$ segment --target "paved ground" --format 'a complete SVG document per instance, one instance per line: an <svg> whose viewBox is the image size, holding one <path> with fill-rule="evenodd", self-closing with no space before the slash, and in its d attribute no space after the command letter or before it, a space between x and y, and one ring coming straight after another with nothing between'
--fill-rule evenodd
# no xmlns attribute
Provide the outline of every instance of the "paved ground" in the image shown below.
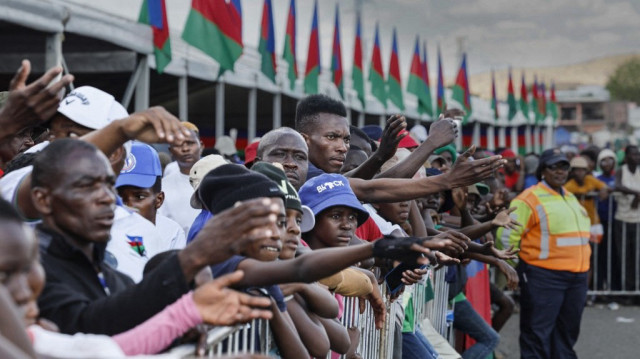
<svg viewBox="0 0 640 359"><path fill-rule="evenodd" d="M581 326L581 331L576 350L579 358L640 358L640 307L634 306L621 307L615 311L610 310L604 305L597 304L592 307L585 308ZM519 314L514 314L501 331L501 341L498 348L499 352L504 354L504 358L519 358L519 347L518 343L519 327Z"/></svg>

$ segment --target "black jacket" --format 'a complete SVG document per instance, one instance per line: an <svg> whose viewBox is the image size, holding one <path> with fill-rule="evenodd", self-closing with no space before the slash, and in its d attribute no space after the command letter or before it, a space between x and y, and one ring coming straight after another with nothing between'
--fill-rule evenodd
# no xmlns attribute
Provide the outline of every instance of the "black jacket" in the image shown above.
<svg viewBox="0 0 640 359"><path fill-rule="evenodd" d="M137 285L127 276L115 270L103 262L106 244L95 244L93 261L99 266L110 295L106 292L98 277L97 269L82 252L71 244L60 234L39 224L37 232L40 243L41 262L46 272L46 285L38 300L41 316L56 323L63 333L73 334L78 332L113 335L123 332L136 326L159 312L189 291L189 286L184 277L176 254L171 256L157 267Z"/></svg>

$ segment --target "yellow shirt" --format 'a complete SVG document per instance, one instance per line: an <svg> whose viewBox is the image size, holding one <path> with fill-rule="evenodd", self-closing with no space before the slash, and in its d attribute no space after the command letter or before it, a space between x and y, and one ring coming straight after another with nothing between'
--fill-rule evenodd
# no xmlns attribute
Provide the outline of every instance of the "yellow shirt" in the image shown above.
<svg viewBox="0 0 640 359"><path fill-rule="evenodd" d="M600 224L600 220L595 205L595 198L592 197L588 198L581 196L591 192L600 190L607 187L607 185L590 174L587 174L581 187L574 179L569 180L565 185L565 189L574 194L578 199L580 203L586 210L590 219L592 225Z"/></svg>

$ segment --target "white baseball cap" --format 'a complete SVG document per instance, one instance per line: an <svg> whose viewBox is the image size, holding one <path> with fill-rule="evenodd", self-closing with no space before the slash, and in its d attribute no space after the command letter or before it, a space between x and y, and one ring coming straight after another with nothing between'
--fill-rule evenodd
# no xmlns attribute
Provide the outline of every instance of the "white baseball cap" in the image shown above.
<svg viewBox="0 0 640 359"><path fill-rule="evenodd" d="M197 194L197 190L202 180L207 173L220 166L229 163L220 155L208 155L197 161L192 167L189 174L189 181L195 192L191 195L190 203L193 209L202 209L202 205Z"/></svg>
<svg viewBox="0 0 640 359"><path fill-rule="evenodd" d="M129 116L127 110L111 95L99 89L89 86L83 86L75 89L60 101L57 111L74 122L91 129L96 130L106 127L111 122ZM124 145L127 157L131 152L131 141L127 141Z"/></svg>
<svg viewBox="0 0 640 359"><path fill-rule="evenodd" d="M77 88L68 94L60 103L57 111L73 121L85 127L95 130L100 129L104 127L114 120L125 118L129 115L127 111L121 104L117 102L113 96L99 89L89 86L83 86Z"/></svg>

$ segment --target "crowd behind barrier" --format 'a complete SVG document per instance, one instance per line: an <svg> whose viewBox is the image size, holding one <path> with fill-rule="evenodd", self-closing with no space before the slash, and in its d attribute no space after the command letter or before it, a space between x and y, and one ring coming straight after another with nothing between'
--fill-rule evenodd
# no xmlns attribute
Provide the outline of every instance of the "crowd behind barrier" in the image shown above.
<svg viewBox="0 0 640 359"><path fill-rule="evenodd" d="M500 330L515 308L512 298L502 290L520 288L520 342L523 356L556 357L556 351L571 353L578 337L583 307L598 294L611 301L640 295L640 151L629 144L619 158L612 150L555 148L522 157L507 148L498 154L473 148L459 154L453 144L459 132L455 119L465 113L449 109L430 128L428 137L414 140L402 115L392 115L384 128L350 128L343 103L325 95L311 95L297 104L296 129L280 128L267 133L242 162L230 136L217 142L217 155L202 157L203 146L196 125L182 122L160 107L130 115L110 94L89 86L78 87L61 101L57 94L74 79L70 74L46 89L62 69L52 69L34 83L26 85L30 67L26 60L16 74L0 118L0 176L1 267L0 280L0 309L5 329L0 338L35 359L35 352L61 358L65 349L79 356L108 355L116 357L161 353L176 342L200 340L194 346L174 348L173 355L207 357L231 355L384 359L449 357L485 358L497 349ZM175 163L163 166L158 152L148 144L167 142ZM489 282L488 266L500 271L505 281Z"/></svg>
<svg viewBox="0 0 640 359"><path fill-rule="evenodd" d="M383 286L382 292L387 314L383 328L379 330L375 329L373 312L370 304L366 302L364 312L360 312L359 298L353 297L343 297L344 309L341 323L347 328L357 328L360 332L360 341L356 351L364 359L388 359L393 358L394 339L393 331L397 308L387 295L387 289ZM451 316L452 309L447 300L449 285L445 280L445 269L434 271L432 267L422 281L405 290L411 291L414 299L413 316L418 325L424 320L430 320L436 330L453 345L454 339ZM203 353L197 353L197 346L195 355L212 357L231 354L246 353L269 354L273 348L269 329L268 320L254 320L249 324L232 327L216 327L207 332ZM189 352L185 357L194 356L193 346L181 349ZM252 346L249 338L258 338L256 345ZM432 299L428 297L429 290L433 295ZM331 359L331 353L326 358ZM426 284L429 280L433 284ZM339 357L344 359L345 355Z"/></svg>

